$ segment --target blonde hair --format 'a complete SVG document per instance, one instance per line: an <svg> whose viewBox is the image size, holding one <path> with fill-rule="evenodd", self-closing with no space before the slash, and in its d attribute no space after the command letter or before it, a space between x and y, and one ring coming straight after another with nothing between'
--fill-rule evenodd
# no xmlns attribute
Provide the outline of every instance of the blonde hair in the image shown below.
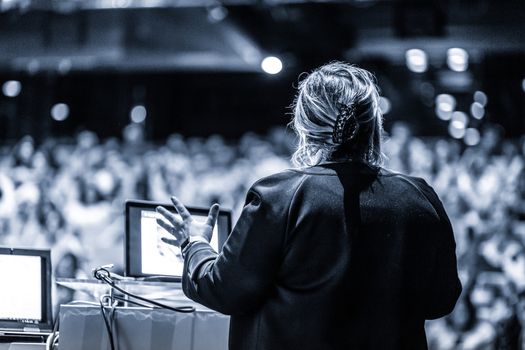
<svg viewBox="0 0 525 350"><path fill-rule="evenodd" d="M381 147L383 135L382 116L379 106L379 93L373 74L365 70L343 62L332 62L315 70L300 82L293 106L293 118L291 124L298 137L297 149L292 156L292 161L295 166L313 166L325 161L344 159L360 160L369 164L378 166L382 164L383 158ZM335 123L340 112L340 105L355 106L355 119L358 125L358 130L352 142L334 143L333 136Z"/></svg>

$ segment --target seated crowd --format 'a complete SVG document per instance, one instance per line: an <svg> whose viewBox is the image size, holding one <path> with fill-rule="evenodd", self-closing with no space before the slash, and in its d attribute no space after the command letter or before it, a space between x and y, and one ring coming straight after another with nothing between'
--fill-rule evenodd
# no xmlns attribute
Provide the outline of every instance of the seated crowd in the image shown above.
<svg viewBox="0 0 525 350"><path fill-rule="evenodd" d="M72 140L47 139L39 144L27 135L14 145L0 146L0 246L51 248L55 278L87 278L92 267L114 262L119 273L123 263L124 203L125 199L144 199L167 202L173 193L190 206L209 206L213 201L233 210L234 223L241 210L246 192L250 185L259 178L290 167L289 158L294 141L290 132L283 129L274 129L264 136L248 134L233 143L218 136L203 138L186 138L175 134L162 144L153 144L130 138L101 140L93 133L85 131ZM387 168L424 178L439 194L451 219L455 233L460 274L463 285L463 292L454 312L445 318L426 323L430 349L520 349L525 319L525 145L524 140L503 140L494 128L485 129L479 145L465 148L459 141L443 138L422 139L412 136L404 124L396 124L384 146ZM55 294L56 304L71 300L72 292L59 288Z"/></svg>

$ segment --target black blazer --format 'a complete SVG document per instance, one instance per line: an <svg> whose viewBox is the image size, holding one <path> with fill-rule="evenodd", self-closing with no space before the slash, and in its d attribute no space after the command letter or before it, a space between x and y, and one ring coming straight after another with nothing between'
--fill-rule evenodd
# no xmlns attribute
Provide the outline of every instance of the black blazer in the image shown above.
<svg viewBox="0 0 525 350"><path fill-rule="evenodd" d="M229 346L231 350L324 349L427 349L424 321L444 316L452 311L461 291L461 285L457 273L454 236L450 222L436 193L423 179L395 173L356 162L345 162L285 171L259 180L249 191L243 211L221 254L217 255L207 243L193 242L186 253L183 288L188 297L210 308L231 316Z"/></svg>

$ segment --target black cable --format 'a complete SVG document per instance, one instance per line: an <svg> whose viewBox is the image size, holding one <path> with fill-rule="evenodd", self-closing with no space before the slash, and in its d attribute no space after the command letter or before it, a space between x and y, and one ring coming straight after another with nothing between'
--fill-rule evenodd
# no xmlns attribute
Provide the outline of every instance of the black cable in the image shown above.
<svg viewBox="0 0 525 350"><path fill-rule="evenodd" d="M111 350L115 350L115 348L113 338L113 334L110 323L108 320L106 315L104 306L102 300L102 296L99 301L100 301L100 305L102 317L103 317L107 333L109 339L110 345Z"/></svg>
<svg viewBox="0 0 525 350"><path fill-rule="evenodd" d="M60 320L59 316L57 316L54 322L53 329L53 334L52 332L53 338L54 339L56 339L58 336L58 332ZM53 350L53 345L51 347Z"/></svg>
<svg viewBox="0 0 525 350"><path fill-rule="evenodd" d="M137 295L127 291L119 287L115 283L111 278L110 272L105 268L101 267L93 270L93 275L96 279L104 282L110 286L114 289L128 296L156 306L160 308L167 309L175 312L186 313L190 313L195 312L195 308L191 306L174 307Z"/></svg>
<svg viewBox="0 0 525 350"><path fill-rule="evenodd" d="M58 331L59 325L59 320L60 320L59 316L57 316L54 321L53 326L53 333L56 333Z"/></svg>
<svg viewBox="0 0 525 350"><path fill-rule="evenodd" d="M191 313L195 311L195 308L191 306L173 307L139 296L125 290L116 285L113 281L103 278L102 280L116 290L122 293L131 297L145 302L156 306L162 308L170 310L175 312L186 313Z"/></svg>
<svg viewBox="0 0 525 350"><path fill-rule="evenodd" d="M57 316L54 320L53 324L52 333L47 337L46 342L46 349L52 350L54 349L54 345L58 337L59 317Z"/></svg>
<svg viewBox="0 0 525 350"><path fill-rule="evenodd" d="M119 296L114 295L113 298L117 300L125 302L139 306L147 308L151 308L150 306L139 302L123 298ZM157 308L156 306L155 308Z"/></svg>

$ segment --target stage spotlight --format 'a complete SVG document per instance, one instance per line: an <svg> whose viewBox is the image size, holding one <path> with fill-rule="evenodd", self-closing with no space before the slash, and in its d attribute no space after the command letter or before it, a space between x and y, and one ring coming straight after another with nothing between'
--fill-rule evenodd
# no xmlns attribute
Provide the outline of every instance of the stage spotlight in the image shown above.
<svg viewBox="0 0 525 350"><path fill-rule="evenodd" d="M218 3L208 8L208 20L213 23L217 23L222 21L228 16L228 12L227 8L223 6Z"/></svg>
<svg viewBox="0 0 525 350"><path fill-rule="evenodd" d="M19 95L21 91L21 83L18 81L14 80L10 80L5 82L2 86L2 91L5 96L10 97L15 97Z"/></svg>
<svg viewBox="0 0 525 350"><path fill-rule="evenodd" d="M144 129L143 125L135 123L132 122L124 128L123 132L123 136L124 140L128 143L137 143L141 142L144 138Z"/></svg>
<svg viewBox="0 0 525 350"><path fill-rule="evenodd" d="M479 91L479 90L475 92L473 96L475 102L478 102L483 107L485 107L488 101L488 98L486 94L482 91Z"/></svg>
<svg viewBox="0 0 525 350"><path fill-rule="evenodd" d="M452 112L448 111L444 111L436 106L435 112L439 119L444 120L446 121L451 119Z"/></svg>
<svg viewBox="0 0 525 350"><path fill-rule="evenodd" d="M449 125L448 130L450 134L453 138L460 139L464 137L466 131L464 125L457 121L451 121Z"/></svg>
<svg viewBox="0 0 525 350"><path fill-rule="evenodd" d="M452 95L448 94L439 94L436 98L435 102L438 109L445 112L452 112L455 108L456 104L456 100Z"/></svg>
<svg viewBox="0 0 525 350"><path fill-rule="evenodd" d="M482 104L478 102L474 102L471 104L470 111L472 116L477 119L481 119L483 118L485 114L485 110Z"/></svg>
<svg viewBox="0 0 525 350"><path fill-rule="evenodd" d="M447 64L450 69L457 72L462 72L468 69L468 62L469 56L466 50L459 48L451 48L447 50Z"/></svg>
<svg viewBox="0 0 525 350"><path fill-rule="evenodd" d="M41 67L40 63L38 59L31 59L33 60L29 61L26 67L27 68L27 72L31 75L38 73Z"/></svg>
<svg viewBox="0 0 525 350"><path fill-rule="evenodd" d="M17 6L22 6L19 4L19 0L2 0L4 1L0 1L0 12L4 12L10 9L12 9L16 7Z"/></svg>
<svg viewBox="0 0 525 350"><path fill-rule="evenodd" d="M416 73L422 73L426 71L428 67L428 58L426 52L420 49L408 49L405 54L406 64L409 70Z"/></svg>
<svg viewBox="0 0 525 350"><path fill-rule="evenodd" d="M467 128L465 132L464 139L465 144L469 146L473 146L477 145L480 141L480 134L478 130L474 128Z"/></svg>
<svg viewBox="0 0 525 350"><path fill-rule="evenodd" d="M391 103L389 99L385 97L381 96L379 99L379 107L382 113L383 114L387 114L390 112L391 108Z"/></svg>
<svg viewBox="0 0 525 350"><path fill-rule="evenodd" d="M59 121L63 121L68 118L69 114L69 108L67 104L63 103L56 103L51 109L51 115L54 120Z"/></svg>
<svg viewBox="0 0 525 350"><path fill-rule="evenodd" d="M72 63L71 59L65 58L61 60L60 61L58 65L58 72L63 75L69 73L72 67Z"/></svg>
<svg viewBox="0 0 525 350"><path fill-rule="evenodd" d="M456 111L452 113L451 120L451 124L453 124L458 128L465 128L468 122L468 117L466 113L460 111Z"/></svg>
<svg viewBox="0 0 525 350"><path fill-rule="evenodd" d="M282 62L278 57L272 56L268 56L262 60L261 65L262 70L267 73L273 75L278 73L282 71L283 66Z"/></svg>
<svg viewBox="0 0 525 350"><path fill-rule="evenodd" d="M137 123L142 123L146 119L147 113L146 108L142 105L136 105L131 109L130 114L130 118L132 122Z"/></svg>
<svg viewBox="0 0 525 350"><path fill-rule="evenodd" d="M522 88L525 93L525 77L522 81Z"/></svg>

